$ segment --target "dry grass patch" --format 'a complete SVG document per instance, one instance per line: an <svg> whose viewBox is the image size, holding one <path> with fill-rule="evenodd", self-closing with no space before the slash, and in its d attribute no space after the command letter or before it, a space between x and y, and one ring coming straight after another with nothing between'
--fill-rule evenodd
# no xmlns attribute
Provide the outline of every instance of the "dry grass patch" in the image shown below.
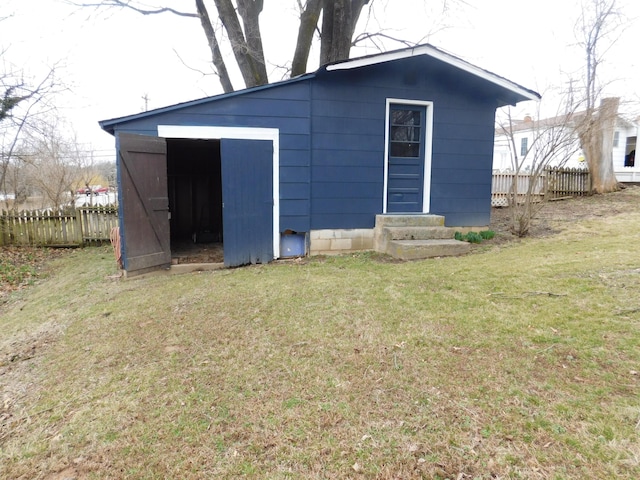
<svg viewBox="0 0 640 480"><path fill-rule="evenodd" d="M30 371L31 388L11 404L2 418L0 474L4 478L381 478L637 478L640 474L639 325L640 258L637 245L640 214L636 209L613 218L580 222L560 235L518 242L465 257L405 263L382 263L370 254L314 259L302 264L287 263L213 272L122 281L107 279L114 271L108 250L85 250L57 263L54 277L34 287L20 303L6 304L0 323L13 326L3 340L6 346L23 322L33 330L51 317L63 331L42 355L18 362ZM16 364L0 366L0 385Z"/></svg>

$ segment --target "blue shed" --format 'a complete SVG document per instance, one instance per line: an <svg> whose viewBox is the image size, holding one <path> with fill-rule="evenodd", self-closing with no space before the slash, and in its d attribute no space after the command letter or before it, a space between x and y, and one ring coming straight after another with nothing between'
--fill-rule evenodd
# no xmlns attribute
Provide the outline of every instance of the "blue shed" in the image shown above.
<svg viewBox="0 0 640 480"><path fill-rule="evenodd" d="M409 225L409 219L419 219L413 227L435 225L423 220L436 217L435 226L475 229L489 224L495 111L498 107L541 98L534 92L429 45L420 46L328 64L315 72L277 83L192 101L101 122L99 126L116 137L123 265L128 275L170 266L172 247L182 241L222 242L225 266L267 262L293 253L323 253L377 248L383 252L394 238L383 226ZM406 240L420 240L415 230L398 234Z"/></svg>

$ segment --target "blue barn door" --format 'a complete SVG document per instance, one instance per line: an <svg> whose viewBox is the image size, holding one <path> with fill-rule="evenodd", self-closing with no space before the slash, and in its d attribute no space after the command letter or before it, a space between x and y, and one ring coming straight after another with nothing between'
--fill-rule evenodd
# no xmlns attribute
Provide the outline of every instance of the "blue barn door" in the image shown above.
<svg viewBox="0 0 640 480"><path fill-rule="evenodd" d="M274 259L273 230L273 142L263 140L251 140L221 139L221 148L224 263L227 267L269 262Z"/></svg>
<svg viewBox="0 0 640 480"><path fill-rule="evenodd" d="M389 112L388 138L389 142L388 148L387 195L387 213L411 213L423 211L425 157L426 107L417 105L391 104Z"/></svg>

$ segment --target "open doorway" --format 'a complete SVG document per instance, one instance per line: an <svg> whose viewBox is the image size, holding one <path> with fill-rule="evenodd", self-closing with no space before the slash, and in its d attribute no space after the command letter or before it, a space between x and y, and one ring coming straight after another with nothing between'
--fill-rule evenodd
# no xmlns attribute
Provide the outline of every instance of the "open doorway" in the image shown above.
<svg viewBox="0 0 640 480"><path fill-rule="evenodd" d="M224 259L223 250L222 184L221 165L220 140L169 139L167 141L167 174L170 220L170 238L172 263L222 263Z"/></svg>
<svg viewBox="0 0 640 480"><path fill-rule="evenodd" d="M119 181L123 267L129 275L137 275L181 262L186 263L222 263L227 267L270 262L279 256L279 236L278 169L277 130L248 128L221 132L246 134L240 138L227 138L221 135L215 137L195 138L171 136L156 137L122 132L118 134ZM247 132L259 138L246 138ZM181 248L188 251L181 254Z"/></svg>

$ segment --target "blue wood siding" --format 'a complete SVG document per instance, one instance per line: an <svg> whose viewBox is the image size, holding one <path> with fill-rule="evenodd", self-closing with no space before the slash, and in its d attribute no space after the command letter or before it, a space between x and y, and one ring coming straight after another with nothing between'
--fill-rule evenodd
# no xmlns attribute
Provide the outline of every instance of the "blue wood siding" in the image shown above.
<svg viewBox="0 0 640 480"><path fill-rule="evenodd" d="M385 103L380 105L371 99L376 89L360 85L350 85L342 81L326 82L319 78L312 86L312 152L311 229L340 228L372 228L376 213L381 212L383 193L383 167Z"/></svg>
<svg viewBox="0 0 640 480"><path fill-rule="evenodd" d="M434 135L439 141L433 143L431 211L445 216L445 221L448 226L483 226L489 224L491 208L490 200L491 196L492 165L495 110L492 105L481 104L466 109L452 108L440 122L434 122Z"/></svg>
<svg viewBox="0 0 640 480"><path fill-rule="evenodd" d="M310 228L310 117L309 86L308 81L301 81L219 98L213 101L157 113L118 125L115 131L156 136L158 125L171 125L279 128L280 135L280 229L307 232Z"/></svg>
<svg viewBox="0 0 640 480"><path fill-rule="evenodd" d="M431 172L430 213L445 215L447 225L454 226L488 225L490 217L491 166L493 150L493 132L496 100L495 93L480 81L465 73L430 59L416 58L354 70L334 71L317 77L312 84L311 163L311 229L348 228L373 228L376 215L383 211L384 151L386 99L401 99L433 102L432 163Z"/></svg>

